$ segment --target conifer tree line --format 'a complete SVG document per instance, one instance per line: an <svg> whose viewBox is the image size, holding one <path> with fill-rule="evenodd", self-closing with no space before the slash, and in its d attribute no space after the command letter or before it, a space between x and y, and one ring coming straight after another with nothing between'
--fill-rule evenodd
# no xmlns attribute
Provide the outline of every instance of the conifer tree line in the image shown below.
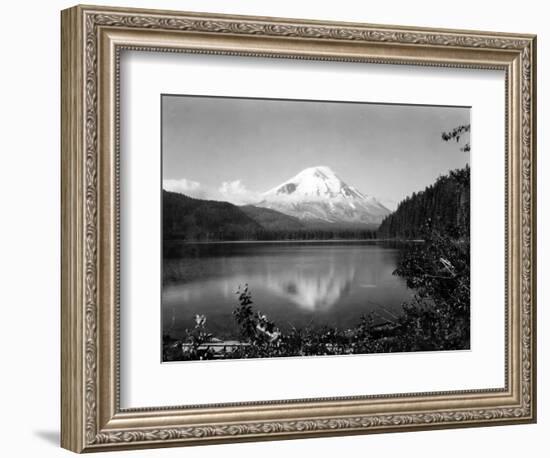
<svg viewBox="0 0 550 458"><path fill-rule="evenodd" d="M377 232L378 238L415 239L422 239L428 231L435 231L456 238L469 237L470 213L469 209L470 193L470 168L467 164L464 168L450 171L447 175L440 176L433 185L426 187L424 191L414 193L403 200L395 211L383 220Z"/></svg>

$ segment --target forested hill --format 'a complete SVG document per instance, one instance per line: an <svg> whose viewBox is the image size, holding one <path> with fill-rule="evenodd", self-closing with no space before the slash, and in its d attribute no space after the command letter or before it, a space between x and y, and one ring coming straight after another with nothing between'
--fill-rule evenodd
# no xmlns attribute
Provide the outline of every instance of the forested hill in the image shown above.
<svg viewBox="0 0 550 458"><path fill-rule="evenodd" d="M163 190L163 239L168 240L172 239L191 240L239 240L245 238L247 234L252 234L262 230L262 226L244 213L237 207L229 203L196 199L180 194Z"/></svg>
<svg viewBox="0 0 550 458"><path fill-rule="evenodd" d="M357 225L343 223L337 224L319 221L311 221L306 224L297 218L279 212L275 210L250 205L242 206L237 206L227 202L204 200L189 197L185 195L163 190L163 241L170 241L204 242L223 241L314 240L341 239L375 239L375 228L365 224Z"/></svg>
<svg viewBox="0 0 550 458"><path fill-rule="evenodd" d="M438 231L454 237L469 236L470 210L469 206L470 200L470 168L467 164L465 168L452 171L447 175L439 177L436 182L420 192L414 193L401 202L395 212L385 218L382 222L377 232L377 238L415 239L423 238L426 231Z"/></svg>

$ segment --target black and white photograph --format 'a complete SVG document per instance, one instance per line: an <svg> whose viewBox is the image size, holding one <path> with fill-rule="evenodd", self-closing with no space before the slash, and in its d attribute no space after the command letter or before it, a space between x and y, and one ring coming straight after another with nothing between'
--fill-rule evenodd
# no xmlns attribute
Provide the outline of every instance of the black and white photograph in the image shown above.
<svg viewBox="0 0 550 458"><path fill-rule="evenodd" d="M469 350L470 341L470 107L395 104L337 101L270 99L164 94L161 98L162 202L162 362L260 358L305 357L404 352Z"/></svg>

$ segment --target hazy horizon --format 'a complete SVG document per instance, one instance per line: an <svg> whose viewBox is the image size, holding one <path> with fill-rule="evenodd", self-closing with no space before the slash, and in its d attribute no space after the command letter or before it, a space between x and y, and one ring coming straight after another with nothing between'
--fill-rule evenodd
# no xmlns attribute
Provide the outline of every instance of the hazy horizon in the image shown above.
<svg viewBox="0 0 550 458"><path fill-rule="evenodd" d="M470 153L460 151L461 142L443 142L441 133L470 122L470 109L466 107L453 107L310 101L163 95L162 100L162 122L163 188L180 192L196 198L228 201L235 204L254 203L261 194L291 178L304 169L316 166L328 166L345 182L367 195L376 197L391 210L405 197L432 184L439 177L470 162Z"/></svg>

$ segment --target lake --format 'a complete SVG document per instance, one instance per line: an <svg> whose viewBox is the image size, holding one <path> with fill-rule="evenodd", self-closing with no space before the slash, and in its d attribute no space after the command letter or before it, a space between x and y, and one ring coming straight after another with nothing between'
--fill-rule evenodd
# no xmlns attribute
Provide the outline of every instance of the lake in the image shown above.
<svg viewBox="0 0 550 458"><path fill-rule="evenodd" d="M379 241L301 242L251 242L182 244L176 257L163 259L162 319L163 334L176 338L184 337L186 328L193 328L195 314L205 315L207 328L218 338L231 339L238 337L238 329L231 313L238 304L236 292L239 286L249 285L255 309L265 314L282 329L327 325L343 329L354 327L359 323L360 316L374 311L378 320L390 319L400 312L402 303L412 297L413 291L407 288L404 280L392 274L397 266L400 250L396 245Z"/></svg>

